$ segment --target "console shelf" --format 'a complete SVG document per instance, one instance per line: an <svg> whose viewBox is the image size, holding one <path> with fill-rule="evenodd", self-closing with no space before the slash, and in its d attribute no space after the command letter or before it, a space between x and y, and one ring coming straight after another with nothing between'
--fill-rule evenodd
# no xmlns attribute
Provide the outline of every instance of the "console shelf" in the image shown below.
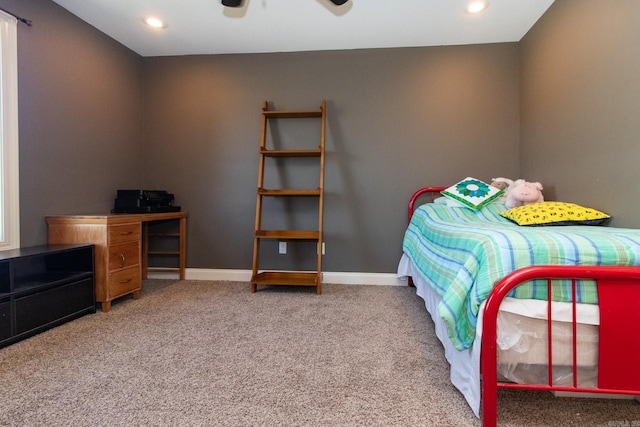
<svg viewBox="0 0 640 427"><path fill-rule="evenodd" d="M94 245L45 245L0 252L0 347L6 346L86 314L95 313L94 268Z"/></svg>

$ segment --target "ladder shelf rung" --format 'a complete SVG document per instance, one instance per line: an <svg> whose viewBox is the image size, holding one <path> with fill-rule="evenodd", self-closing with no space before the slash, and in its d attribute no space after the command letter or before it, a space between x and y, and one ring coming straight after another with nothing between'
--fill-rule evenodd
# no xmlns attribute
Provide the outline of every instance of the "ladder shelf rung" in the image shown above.
<svg viewBox="0 0 640 427"><path fill-rule="evenodd" d="M315 272L284 272L269 271L265 272L261 272L253 276L251 280L251 284L291 285L304 286L316 286L318 283L319 274Z"/></svg>
<svg viewBox="0 0 640 427"><path fill-rule="evenodd" d="M320 148L316 149L284 149L282 150L261 148L259 153L267 157L320 157L322 153Z"/></svg>
<svg viewBox="0 0 640 427"><path fill-rule="evenodd" d="M322 117L322 110L270 110L263 110L263 113L266 118L318 118Z"/></svg>
<svg viewBox="0 0 640 427"><path fill-rule="evenodd" d="M288 239L295 240L315 240L319 239L319 232L314 230L258 230L254 233L256 238L273 239L280 239L284 240Z"/></svg>
<svg viewBox="0 0 640 427"><path fill-rule="evenodd" d="M320 196L320 189L266 189L260 188L257 193L264 196Z"/></svg>

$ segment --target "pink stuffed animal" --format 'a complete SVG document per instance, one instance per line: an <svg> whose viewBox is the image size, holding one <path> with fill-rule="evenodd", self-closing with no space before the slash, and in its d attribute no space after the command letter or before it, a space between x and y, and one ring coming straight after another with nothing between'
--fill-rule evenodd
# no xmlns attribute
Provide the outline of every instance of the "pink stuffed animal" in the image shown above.
<svg viewBox="0 0 640 427"><path fill-rule="evenodd" d="M510 187L506 195L505 205L510 208L516 207L532 203L543 202L544 200L542 193L543 187L539 182L528 182L523 179L517 179Z"/></svg>

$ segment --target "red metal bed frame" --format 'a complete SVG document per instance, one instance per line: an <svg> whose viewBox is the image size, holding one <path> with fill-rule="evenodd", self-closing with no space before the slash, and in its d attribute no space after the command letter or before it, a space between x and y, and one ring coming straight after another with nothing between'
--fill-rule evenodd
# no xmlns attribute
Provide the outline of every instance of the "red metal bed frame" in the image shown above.
<svg viewBox="0 0 640 427"><path fill-rule="evenodd" d="M496 284L485 303L481 344L481 362L482 417L483 427L497 426L497 390L501 388L590 393L640 395L640 369L635 368L640 350L640 267L577 266L547 265L526 267L508 274ZM511 289L523 283L535 279L547 280L548 292L550 296L554 279L571 280L573 292L573 384L569 386L553 385L552 309L551 301L547 303L548 384L518 384L498 381L497 366L497 318L500 305ZM598 350L598 366L597 385L593 387L579 387L577 361L576 282L582 279L595 281L597 286L600 315ZM425 187L415 192L409 203L409 222L420 197L428 192L433 197L447 187Z"/></svg>
<svg viewBox="0 0 640 427"><path fill-rule="evenodd" d="M424 187L418 190L414 193L410 199L408 206L408 219L407 223L410 223L414 210L418 206L420 201L424 200L423 196L427 194L432 203L436 197L440 196L440 192L449 187L431 186L433 187ZM407 281L409 287L413 287L414 285L412 278L408 276Z"/></svg>

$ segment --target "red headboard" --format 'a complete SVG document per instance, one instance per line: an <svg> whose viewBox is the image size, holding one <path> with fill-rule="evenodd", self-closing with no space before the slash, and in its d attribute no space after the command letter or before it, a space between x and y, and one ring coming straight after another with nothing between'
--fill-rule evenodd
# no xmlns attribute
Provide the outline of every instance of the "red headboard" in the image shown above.
<svg viewBox="0 0 640 427"><path fill-rule="evenodd" d="M412 216L419 198L424 195L428 194L432 202L435 198L440 196L440 192L449 187L431 186L433 187L425 187L418 190L413 194L409 202L408 209L408 222L410 222Z"/></svg>

